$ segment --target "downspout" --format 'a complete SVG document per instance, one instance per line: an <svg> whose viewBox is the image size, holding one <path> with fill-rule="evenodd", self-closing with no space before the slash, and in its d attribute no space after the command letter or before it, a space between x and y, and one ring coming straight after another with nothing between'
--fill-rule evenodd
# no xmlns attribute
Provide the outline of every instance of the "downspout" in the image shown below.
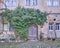
<svg viewBox="0 0 60 48"><path fill-rule="evenodd" d="M57 38L56 31L56 19L54 19L54 27L55 39Z"/></svg>

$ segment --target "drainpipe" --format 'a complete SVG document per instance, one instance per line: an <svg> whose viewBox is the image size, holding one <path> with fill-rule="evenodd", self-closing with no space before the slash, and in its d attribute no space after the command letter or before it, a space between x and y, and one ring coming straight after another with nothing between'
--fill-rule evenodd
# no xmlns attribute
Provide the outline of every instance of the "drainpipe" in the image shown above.
<svg viewBox="0 0 60 48"><path fill-rule="evenodd" d="M53 24L54 28L53 28L55 35L55 40L57 38L56 31L56 19L54 19L54 26Z"/></svg>

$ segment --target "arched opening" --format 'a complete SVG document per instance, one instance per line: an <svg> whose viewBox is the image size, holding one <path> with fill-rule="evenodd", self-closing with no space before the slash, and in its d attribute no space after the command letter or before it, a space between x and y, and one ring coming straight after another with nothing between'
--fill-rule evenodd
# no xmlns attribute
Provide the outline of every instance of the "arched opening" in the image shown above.
<svg viewBox="0 0 60 48"><path fill-rule="evenodd" d="M35 24L30 24L29 27L28 38L30 40L37 40L38 38L38 26Z"/></svg>

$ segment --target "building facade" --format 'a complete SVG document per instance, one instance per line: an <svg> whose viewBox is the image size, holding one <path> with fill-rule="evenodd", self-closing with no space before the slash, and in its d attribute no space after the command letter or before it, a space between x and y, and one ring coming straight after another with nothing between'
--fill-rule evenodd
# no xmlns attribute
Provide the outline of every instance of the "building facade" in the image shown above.
<svg viewBox="0 0 60 48"><path fill-rule="evenodd" d="M40 33L42 30L43 36L44 38L51 37L52 38L56 38L54 37L59 38L60 38L60 0L2 0L7 6L8 9L14 10L14 7L15 9L18 5L19 6L27 8L32 8L41 10L43 12L47 12L48 14L47 18L47 22L44 23L43 28L39 27L41 26L39 25L36 26L35 24L31 24L29 28L29 30L28 39L32 39L33 40L41 38L40 37ZM5 22L4 25L1 24L3 23L0 21L0 29L1 31L4 30L8 30L5 32L3 31L3 33L12 34L14 34L14 32L9 31L11 27L11 25L7 22L9 21L3 21ZM4 4L3 3L2 4L0 0L0 8L5 8ZM2 29L2 26L4 27Z"/></svg>

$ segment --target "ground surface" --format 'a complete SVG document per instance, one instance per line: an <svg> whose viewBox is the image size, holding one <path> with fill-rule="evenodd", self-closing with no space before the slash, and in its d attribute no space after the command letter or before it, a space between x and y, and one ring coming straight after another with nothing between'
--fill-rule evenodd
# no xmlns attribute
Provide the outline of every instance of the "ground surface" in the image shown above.
<svg viewBox="0 0 60 48"><path fill-rule="evenodd" d="M58 41L29 41L21 43L0 43L0 48L60 48L60 40L56 40Z"/></svg>

